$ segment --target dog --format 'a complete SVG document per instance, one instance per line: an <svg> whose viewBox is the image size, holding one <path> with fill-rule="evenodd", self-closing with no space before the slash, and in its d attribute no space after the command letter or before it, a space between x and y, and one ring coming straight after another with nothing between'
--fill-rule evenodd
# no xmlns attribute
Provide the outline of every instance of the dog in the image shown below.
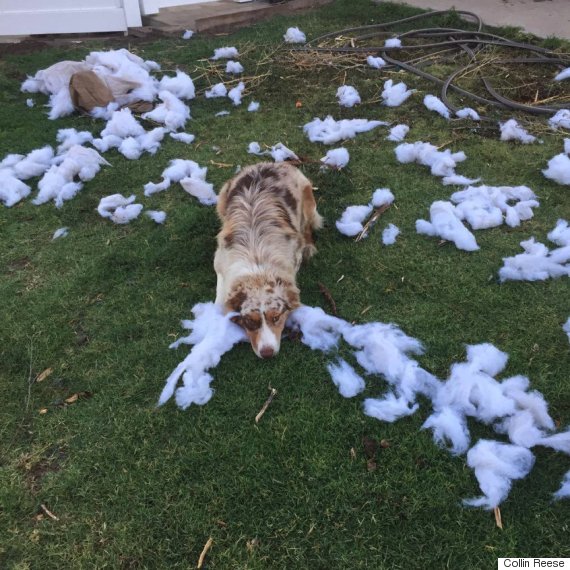
<svg viewBox="0 0 570 570"><path fill-rule="evenodd" d="M247 167L224 185L219 193L217 211L222 227L217 236L217 249L213 264L217 275L216 303L223 308L224 313L235 312L232 320L244 329L257 356L265 359L278 355L282 332L290 312L300 306L300 293L296 283L296 276L302 261L308 259L316 252L312 231L322 227L323 220L317 211L311 182L294 166L286 162L274 163L261 163Z"/></svg>

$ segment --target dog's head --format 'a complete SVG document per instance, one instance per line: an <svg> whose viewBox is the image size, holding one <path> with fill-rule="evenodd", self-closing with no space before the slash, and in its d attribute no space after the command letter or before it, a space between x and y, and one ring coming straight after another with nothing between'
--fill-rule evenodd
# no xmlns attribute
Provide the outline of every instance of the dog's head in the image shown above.
<svg viewBox="0 0 570 570"><path fill-rule="evenodd" d="M261 358L269 358L278 354L280 347L281 335L290 312L300 306L299 291L295 284L279 277L271 277L260 275L255 275L237 281L232 288L226 307L229 311L240 313L232 317L232 321L241 326L248 336L255 354Z"/></svg>

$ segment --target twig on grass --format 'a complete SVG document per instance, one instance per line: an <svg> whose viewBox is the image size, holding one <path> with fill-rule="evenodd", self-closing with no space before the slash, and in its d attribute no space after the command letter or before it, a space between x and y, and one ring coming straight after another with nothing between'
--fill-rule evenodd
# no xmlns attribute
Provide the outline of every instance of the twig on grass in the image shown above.
<svg viewBox="0 0 570 570"><path fill-rule="evenodd" d="M266 401L259 412L255 417L255 421L256 425L258 423L273 400L276 394L277 394L277 390L275 388L271 388L270 394Z"/></svg>
<svg viewBox="0 0 570 570"><path fill-rule="evenodd" d="M369 230L376 222L379 217L386 211L390 208L391 204L385 204L380 207L376 209L371 217L363 228L363 230L359 233L355 239L355 242L359 242L367 235Z"/></svg>
<svg viewBox="0 0 570 570"><path fill-rule="evenodd" d="M59 518L44 505L46 504L41 504L40 506L43 512L49 517L53 520L58 521L59 521Z"/></svg>
<svg viewBox="0 0 570 570"><path fill-rule="evenodd" d="M500 509L498 506L494 508L494 514L495 518L496 526L502 530L503 530L503 527L501 513Z"/></svg>
<svg viewBox="0 0 570 570"><path fill-rule="evenodd" d="M197 566L198 569L202 568L206 554L211 547L213 543L213 540L211 536L206 543L201 553L198 561Z"/></svg>
<svg viewBox="0 0 570 570"><path fill-rule="evenodd" d="M318 286L321 293L329 304L331 308L332 314L337 317L337 309L336 304L330 292L326 286L322 283L318 281Z"/></svg>

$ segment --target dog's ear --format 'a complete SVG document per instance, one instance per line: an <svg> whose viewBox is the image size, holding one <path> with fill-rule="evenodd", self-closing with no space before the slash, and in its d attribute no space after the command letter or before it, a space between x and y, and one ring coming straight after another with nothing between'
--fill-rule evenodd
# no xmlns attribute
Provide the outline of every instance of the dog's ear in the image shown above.
<svg viewBox="0 0 570 570"><path fill-rule="evenodd" d="M230 318L231 321L239 326L243 326L243 319L241 315L239 314L231 317Z"/></svg>
<svg viewBox="0 0 570 570"><path fill-rule="evenodd" d="M299 291L296 287L293 289L289 289L287 292L287 301L286 306L288 310L292 311L300 307L301 303L300 302L300 298Z"/></svg>
<svg viewBox="0 0 570 570"><path fill-rule="evenodd" d="M242 289L235 291L230 292L232 293L229 299L227 300L226 305L231 311L240 313L243 304L247 298L247 295Z"/></svg>

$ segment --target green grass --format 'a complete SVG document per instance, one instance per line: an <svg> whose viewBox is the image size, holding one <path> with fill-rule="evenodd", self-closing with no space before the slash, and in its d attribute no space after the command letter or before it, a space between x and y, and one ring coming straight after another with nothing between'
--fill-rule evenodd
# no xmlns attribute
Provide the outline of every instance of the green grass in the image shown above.
<svg viewBox="0 0 570 570"><path fill-rule="evenodd" d="M173 403L154 408L165 379L188 349L167 350L193 305L214 297L215 275L212 266L218 222L213 208L203 207L178 188L143 199L142 184L157 179L170 158L189 158L209 167L208 178L218 189L238 165L256 162L245 150L250 140L272 145L280 141L314 161L325 155L326 147L308 142L300 127L316 116L378 118L411 124L410 141L425 140L467 152L468 159L457 171L492 184L528 184L541 198L535 217L518 228L502 227L475 233L482 250L469 254L415 233L414 220L427 216L429 204L452 193L419 165L399 165L382 127L346 143L352 158L345 171L322 173L313 162L302 168L315 185L319 209L328 222L318 237L319 253L299 274L303 302L328 308L317 287L319 280L330 289L343 319L393 322L426 345L420 364L445 379L451 363L465 359L465 343L492 342L511 356L506 374L525 374L550 403L551 414L562 427L570 423L569 346L561 326L570 314L568 279L498 284L496 275L504 257L520 252L519 241L533 235L543 241L558 218L570 219L568 189L546 180L539 170L561 149L563 136L534 124L545 144L524 146L499 142L496 131L461 129L424 110L420 98L433 87L407 74L396 75L420 91L400 108L389 110L373 102L388 74L365 68L296 70L279 51L271 65L260 65L258 71L271 75L244 97L261 101L259 113L247 113L245 104L220 119L212 116L230 101L195 99L188 130L198 137L191 147L166 139L157 154L129 162L114 151L106 155L111 164L60 210L26 201L10 209L0 208L0 402L0 567L9 569L92 568L193 568L209 536L215 541L206 559L208 568L492 568L499 556L568 556L568 503L550 501L569 465L567 456L536 448L537 464L528 478L517 483L502 507L504 530L498 530L490 513L462 508L460 500L480 493L464 457L455 458L434 446L429 433L418 430L431 411L425 401L416 415L388 425L362 415L360 397L348 401L339 396L325 370L328 358L296 342L284 340L279 358L261 362L245 344L230 351L214 371L216 394L206 406L179 411ZM130 48L172 70L178 66L197 76L198 61L223 44L250 49L242 61L247 71L277 47L287 25L297 25L310 36L345 27L393 19L416 12L402 6L343 0L317 12L274 20L223 38L166 39ZM28 110L18 86L25 75L62 59L77 59L103 44L89 43L6 57L0 63L0 157L54 143L57 129L71 126L98 132L103 123L76 116L49 122L40 103ZM357 243L338 234L333 224L347 204L366 203L375 187L390 186L398 199L365 241ZM101 197L114 192L135 193L147 207L167 210L168 222L161 228L144 217L124 227L111 224L94 211ZM334 95L346 72L346 83L358 87L364 103L356 109L339 109ZM391 446L379 451L376 470L368 472L361 438L387 439ZM401 227L402 234L394 247L380 246L380 230L390 221ZM279 394L258 426L252 421L266 398L268 385L278 388ZM365 396L376 396L386 388L380 378L370 378ZM69 225L69 237L51 242L54 229ZM28 381L50 366L54 372L40 384ZM492 437L492 430L472 425L473 437ZM77 391L91 394L67 406L63 401ZM38 519L42 503L59 517ZM202 76L197 89L206 89L209 80Z"/></svg>

